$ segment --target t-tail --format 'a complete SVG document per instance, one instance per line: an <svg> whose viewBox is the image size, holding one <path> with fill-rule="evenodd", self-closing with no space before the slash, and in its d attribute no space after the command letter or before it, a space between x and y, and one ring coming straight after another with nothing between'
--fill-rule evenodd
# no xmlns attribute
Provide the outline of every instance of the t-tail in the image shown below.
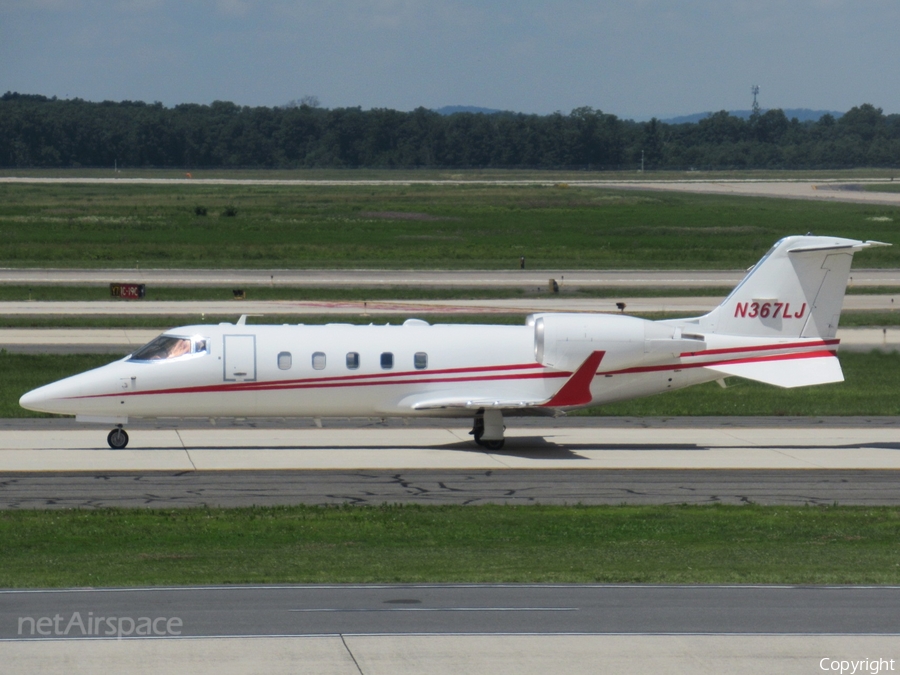
<svg viewBox="0 0 900 675"><path fill-rule="evenodd" d="M700 325L708 332L739 336L815 338L835 338L854 253L868 247L890 245L885 243L818 236L791 236L778 241L754 267L718 308L700 318Z"/></svg>
<svg viewBox="0 0 900 675"><path fill-rule="evenodd" d="M792 387L843 381L843 375L835 354L838 344L836 334L854 253L865 248L890 245L879 242L819 236L789 236L777 242L718 307L708 314L683 324L683 330L691 330L707 335L708 344L720 345L720 352L746 356L710 368L725 375L733 375L785 387Z"/></svg>

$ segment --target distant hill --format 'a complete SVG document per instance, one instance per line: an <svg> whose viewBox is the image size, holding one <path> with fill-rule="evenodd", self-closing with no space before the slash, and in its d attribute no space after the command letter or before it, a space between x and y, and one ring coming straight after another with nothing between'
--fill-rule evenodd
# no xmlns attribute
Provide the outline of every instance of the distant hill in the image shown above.
<svg viewBox="0 0 900 675"><path fill-rule="evenodd" d="M791 119L795 117L801 122L810 121L817 121L826 114L830 114L836 119L841 117L845 113L837 111L820 110L802 109L782 109L787 118ZM696 123L712 115L714 112L706 112L663 119L660 121L671 124ZM749 119L752 113L752 110L734 110L728 111L729 115L745 119ZM765 113L768 109L761 109L761 113Z"/></svg>
<svg viewBox="0 0 900 675"><path fill-rule="evenodd" d="M457 113L471 113L494 114L505 112L501 110L472 106L445 106L434 110L434 111L442 115L451 115Z"/></svg>

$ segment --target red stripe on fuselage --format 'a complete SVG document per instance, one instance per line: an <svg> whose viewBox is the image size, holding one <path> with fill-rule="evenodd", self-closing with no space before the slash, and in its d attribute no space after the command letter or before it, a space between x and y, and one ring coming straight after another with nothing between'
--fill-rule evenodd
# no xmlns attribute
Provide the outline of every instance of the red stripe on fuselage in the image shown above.
<svg viewBox="0 0 900 675"><path fill-rule="evenodd" d="M728 348L707 350L695 352L686 352L679 355L683 358L692 357L696 357L746 352L765 351L810 347L837 346L840 341L836 339L829 340L820 340L805 342L799 342L768 345Z"/></svg>
<svg viewBox="0 0 900 675"><path fill-rule="evenodd" d="M572 374L564 371L532 373L514 373L498 375L447 377L434 377L434 375L476 373L490 371L524 370L544 367L539 364L520 365L414 371L333 377L277 381L229 383L143 391L119 392L86 396L71 397L77 399L170 394L262 391L300 389L378 386L429 383L494 381L499 380L544 379L567 377Z"/></svg>

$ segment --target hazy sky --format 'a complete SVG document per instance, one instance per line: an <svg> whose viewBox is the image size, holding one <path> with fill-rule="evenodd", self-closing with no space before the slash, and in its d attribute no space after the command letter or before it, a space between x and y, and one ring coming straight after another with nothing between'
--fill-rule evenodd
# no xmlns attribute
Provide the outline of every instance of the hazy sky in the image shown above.
<svg viewBox="0 0 900 675"><path fill-rule="evenodd" d="M227 100L244 105L279 105L307 94L317 96L324 107L362 106L409 110L419 106L470 105L544 114L586 105L627 118L663 117L709 110L750 108L750 85L759 84L761 106L844 110L867 101L889 112L900 112L900 2L896 0L335 0L0 0L0 90L99 100L161 101L165 104Z"/></svg>

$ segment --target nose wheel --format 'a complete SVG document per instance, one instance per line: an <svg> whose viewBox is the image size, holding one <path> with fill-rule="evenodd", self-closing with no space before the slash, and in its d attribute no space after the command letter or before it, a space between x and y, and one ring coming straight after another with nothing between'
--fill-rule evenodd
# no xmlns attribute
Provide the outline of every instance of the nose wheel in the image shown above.
<svg viewBox="0 0 900 675"><path fill-rule="evenodd" d="M126 431L120 427L118 427L109 432L107 439L109 446L113 449L123 449L128 445L129 437Z"/></svg>
<svg viewBox="0 0 900 675"><path fill-rule="evenodd" d="M493 440L486 440L482 439L479 444L487 449L492 450L499 450L503 448L505 444L505 439Z"/></svg>

